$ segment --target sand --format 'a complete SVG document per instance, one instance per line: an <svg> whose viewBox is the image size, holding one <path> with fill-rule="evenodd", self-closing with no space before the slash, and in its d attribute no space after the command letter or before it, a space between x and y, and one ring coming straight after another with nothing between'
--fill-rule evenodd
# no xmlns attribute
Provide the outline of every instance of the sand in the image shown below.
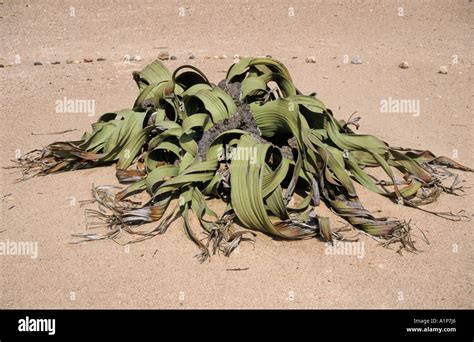
<svg viewBox="0 0 474 342"><path fill-rule="evenodd" d="M195 65L216 83L222 79L234 55L272 55L288 67L297 86L306 93L316 91L320 99L342 120L356 110L362 118L360 132L374 134L393 145L429 149L437 154L454 157L468 166L474 166L472 130L473 120L473 30L474 4L468 1L292 1L288 3L271 1L78 1L70 3L48 0L39 2L4 0L0 7L1 64L14 63L16 54L22 59L20 64L0 69L1 129L1 167L8 166L17 152L23 153L56 140L78 139L102 113L131 106L137 93L131 74L153 60L162 50L178 57L165 62L171 70L183 63ZM473 247L472 222L451 222L421 211L395 205L388 200L357 187L367 208L383 215L409 220L427 234L430 244L425 244L416 230L415 238L422 253L398 255L393 249L382 248L371 238L362 235L364 255L328 255L325 244L316 239L294 242L277 241L259 232L255 246L246 243L231 257L213 256L210 262L199 264L193 257L197 249L184 235L181 221L175 222L166 234L127 248L111 241L73 244L71 234L85 231L84 209L78 202L89 198L91 184L117 184L113 166L42 177L15 184L18 174L1 168L1 242L38 242L38 256L1 255L0 308L473 308ZM437 211L464 211L472 218L473 189L467 188L463 197L442 195L439 201L425 208ZM95 100L96 114L55 112L56 101L65 98ZM419 100L421 113L381 113L381 101L390 98ZM102 62L66 64L66 59L100 58L107 58ZM473 187L474 174L460 173L465 185ZM139 62L123 63L122 58L126 54L142 56ZM73 129L79 130L60 135L31 135ZM363 64L351 64L350 60L359 55ZM447 66L448 74L438 74L439 66ZM316 63L304 63L307 56L315 56ZM403 60L409 64L408 70L397 67ZM227 59L204 58L227 54ZM191 52L197 59L186 59ZM47 64L59 60L59 65Z"/></svg>

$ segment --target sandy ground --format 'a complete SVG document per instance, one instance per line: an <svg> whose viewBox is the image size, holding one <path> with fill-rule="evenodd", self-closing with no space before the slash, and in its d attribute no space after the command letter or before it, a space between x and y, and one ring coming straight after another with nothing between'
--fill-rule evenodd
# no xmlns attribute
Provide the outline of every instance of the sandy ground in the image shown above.
<svg viewBox="0 0 474 342"><path fill-rule="evenodd" d="M455 157L467 165L474 166L472 130L473 120L473 55L474 3L467 1L264 1L19 1L3 0L0 6L1 67L1 166L8 166L18 150L23 153L56 140L72 140L80 137L101 113L131 106L137 91L130 73L152 61L161 50L176 55L179 59L165 62L172 69L185 62L200 67L214 83L222 79L234 55L271 55L286 64L299 88L306 93L314 91L339 118L347 118L354 110L363 117L360 132L375 134L393 145L429 149L437 154ZM398 207L386 199L360 189L361 198L370 210L382 210L384 215L410 220L427 233L429 245L416 238L423 253L400 255L363 236L364 255L326 255L324 243L315 239L298 242L277 241L258 233L256 246L245 244L232 257L215 256L210 263L199 264L193 257L196 249L184 234L180 220L164 235L126 248L111 241L73 245L70 234L85 231L84 209L77 202L88 198L91 184L116 184L113 166L56 175L17 183L11 170L1 170L1 216L0 241L38 241L38 257L1 255L0 308L473 308L473 247L472 222L451 222L414 209ZM472 217L473 189L467 189L464 198L445 195L426 209L444 211L465 209L468 216ZM95 100L97 115L55 113L55 101L65 98ZM420 100L420 116L407 113L380 113L380 101L387 98ZM66 59L107 58L104 62L65 64ZM140 55L143 61L126 64L121 61L126 54ZM32 134L72 129L77 131L57 136ZM462 173L466 186L474 186L474 175ZM362 57L363 64L343 63L357 55ZM305 63L305 57L315 55L316 64ZM448 66L448 74L438 74L440 65ZM8 67L17 54L21 64ZM406 60L410 68L402 70L397 65ZM204 59L226 53L227 59ZM186 60L191 52L197 59ZM38 60L43 66L32 66ZM59 60L59 65L47 64Z"/></svg>

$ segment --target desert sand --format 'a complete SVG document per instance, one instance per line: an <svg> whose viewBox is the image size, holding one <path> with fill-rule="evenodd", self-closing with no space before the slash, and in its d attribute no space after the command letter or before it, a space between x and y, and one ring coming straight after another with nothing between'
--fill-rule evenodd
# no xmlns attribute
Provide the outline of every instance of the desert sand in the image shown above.
<svg viewBox="0 0 474 342"><path fill-rule="evenodd" d="M451 1L339 1L334 0L302 1L52 1L4 0L0 6L0 51L1 147L1 167L10 166L16 154L42 147L53 141L78 139L102 113L130 107L138 92L130 74L155 59L160 52L167 51L178 59L164 61L171 70L184 63L199 67L215 84L222 79L235 54L254 56L269 54L286 65L299 89L306 93L316 91L320 99L342 120L355 111L362 117L360 132L373 134L393 145L427 149L437 154L456 158L465 165L474 166L472 130L474 97L473 79L474 3L467 0ZM197 250L184 234L181 220L175 221L166 234L128 247L109 241L74 244L71 235L85 230L84 208L78 202L89 199L91 184L118 184L111 166L48 176L15 183L20 174L1 168L1 215L0 242L38 242L38 258L25 255L1 255L0 308L431 308L473 308L473 244L472 221L452 222L412 208L397 206L387 199L358 187L359 194L367 208L382 215L408 220L424 231L430 243L424 243L418 230L414 229L414 237L421 252L397 254L395 250L381 247L372 238L361 236L365 255L327 255L324 243L316 239L291 242L279 241L258 232L256 245L244 244L231 257L213 256L210 262L199 264L193 257ZM466 187L464 196L442 195L438 202L427 206L428 210L456 212L463 209L468 217L473 216L474 174L457 172ZM95 116L84 113L56 113L56 101L65 98L95 100ZM420 101L420 113L381 113L381 101L388 98ZM142 60L124 63L125 55L139 55ZM79 130L59 135L35 135L70 129ZM362 64L349 63L355 56L360 56ZM314 56L316 63L305 63L307 56ZM438 73L440 66L447 66L447 74ZM398 68L402 61L408 62L408 69ZM83 63L84 58L94 58L94 63ZM343 224L332 216L334 226ZM66 65L68 59L82 61ZM214 55L224 55L228 58L214 59Z"/></svg>

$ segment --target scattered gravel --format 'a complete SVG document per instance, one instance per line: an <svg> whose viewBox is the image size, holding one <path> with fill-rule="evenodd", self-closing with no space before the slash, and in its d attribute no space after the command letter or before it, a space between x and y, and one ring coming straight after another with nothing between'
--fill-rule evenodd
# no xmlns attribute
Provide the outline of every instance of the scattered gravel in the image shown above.
<svg viewBox="0 0 474 342"><path fill-rule="evenodd" d="M448 73L448 69L447 66L440 66L438 72L438 73L442 74L446 74Z"/></svg>
<svg viewBox="0 0 474 342"><path fill-rule="evenodd" d="M399 64L399 68L404 69L408 69L409 67L408 63L405 61L404 61Z"/></svg>
<svg viewBox="0 0 474 342"><path fill-rule="evenodd" d="M164 60L169 60L170 58L170 56L168 52L164 51L158 54L158 59L163 61Z"/></svg>

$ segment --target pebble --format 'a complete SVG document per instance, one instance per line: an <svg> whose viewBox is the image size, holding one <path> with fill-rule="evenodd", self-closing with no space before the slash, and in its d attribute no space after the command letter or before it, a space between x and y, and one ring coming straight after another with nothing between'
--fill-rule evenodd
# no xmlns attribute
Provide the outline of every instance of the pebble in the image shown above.
<svg viewBox="0 0 474 342"><path fill-rule="evenodd" d="M177 57L173 55L169 58L172 60L177 60Z"/></svg>
<svg viewBox="0 0 474 342"><path fill-rule="evenodd" d="M272 58L272 55L268 54L264 57L271 58Z"/></svg>
<svg viewBox="0 0 474 342"><path fill-rule="evenodd" d="M323 76L323 79L329 79L329 77L327 76Z"/></svg>
<svg viewBox="0 0 474 342"><path fill-rule="evenodd" d="M44 65L40 62L34 62L33 65L36 66L41 66Z"/></svg>
<svg viewBox="0 0 474 342"><path fill-rule="evenodd" d="M297 56L292 56L292 59L297 59L299 57Z"/></svg>
<svg viewBox="0 0 474 342"><path fill-rule="evenodd" d="M72 64L74 61L71 59L67 59L66 62L66 64Z"/></svg>
<svg viewBox="0 0 474 342"><path fill-rule="evenodd" d="M224 54L220 55L217 57L220 59L227 59L227 56Z"/></svg>
<svg viewBox="0 0 474 342"><path fill-rule="evenodd" d="M408 69L409 67L408 63L405 61L404 61L399 64L399 68L404 69Z"/></svg>
<svg viewBox="0 0 474 342"><path fill-rule="evenodd" d="M218 55L214 55L214 59L219 59L219 56Z"/></svg>
<svg viewBox="0 0 474 342"><path fill-rule="evenodd" d="M241 59L241 56L239 54L235 54L233 57L233 59Z"/></svg>
<svg viewBox="0 0 474 342"><path fill-rule="evenodd" d="M446 74L448 73L448 69L447 66L440 66L438 72L438 73L442 74Z"/></svg>
<svg viewBox="0 0 474 342"><path fill-rule="evenodd" d="M189 57L190 60L194 59L197 57L193 54L192 53Z"/></svg>
<svg viewBox="0 0 474 342"><path fill-rule="evenodd" d="M205 58L203 59L211 59L211 57L207 55L203 57Z"/></svg>
<svg viewBox="0 0 474 342"><path fill-rule="evenodd" d="M97 61L99 62L103 61L106 61L106 59L102 57L98 58L97 57Z"/></svg>
<svg viewBox="0 0 474 342"><path fill-rule="evenodd" d="M73 60L73 62L71 63L75 64L79 64L82 62L79 60Z"/></svg>
<svg viewBox="0 0 474 342"><path fill-rule="evenodd" d="M50 63L53 65L57 65L61 63L60 61L55 61Z"/></svg>
<svg viewBox="0 0 474 342"><path fill-rule="evenodd" d="M160 52L158 55L158 59L161 60L166 60L170 59L169 53L167 52Z"/></svg>
<svg viewBox="0 0 474 342"><path fill-rule="evenodd" d="M4 68L5 66L2 64L0 64L0 68Z"/></svg>
<svg viewBox="0 0 474 342"><path fill-rule="evenodd" d="M361 56L356 56L351 60L351 64L362 64L362 60Z"/></svg>
<svg viewBox="0 0 474 342"><path fill-rule="evenodd" d="M308 56L310 57L306 57L306 60L305 58L306 63L316 63L316 60L314 56Z"/></svg>
<svg viewBox="0 0 474 342"><path fill-rule="evenodd" d="M138 55L137 55L133 57L133 60L136 61L141 61L142 59L142 57Z"/></svg>
<svg viewBox="0 0 474 342"><path fill-rule="evenodd" d="M85 58L83 59L84 63L92 63L93 61L93 59L91 58Z"/></svg>

